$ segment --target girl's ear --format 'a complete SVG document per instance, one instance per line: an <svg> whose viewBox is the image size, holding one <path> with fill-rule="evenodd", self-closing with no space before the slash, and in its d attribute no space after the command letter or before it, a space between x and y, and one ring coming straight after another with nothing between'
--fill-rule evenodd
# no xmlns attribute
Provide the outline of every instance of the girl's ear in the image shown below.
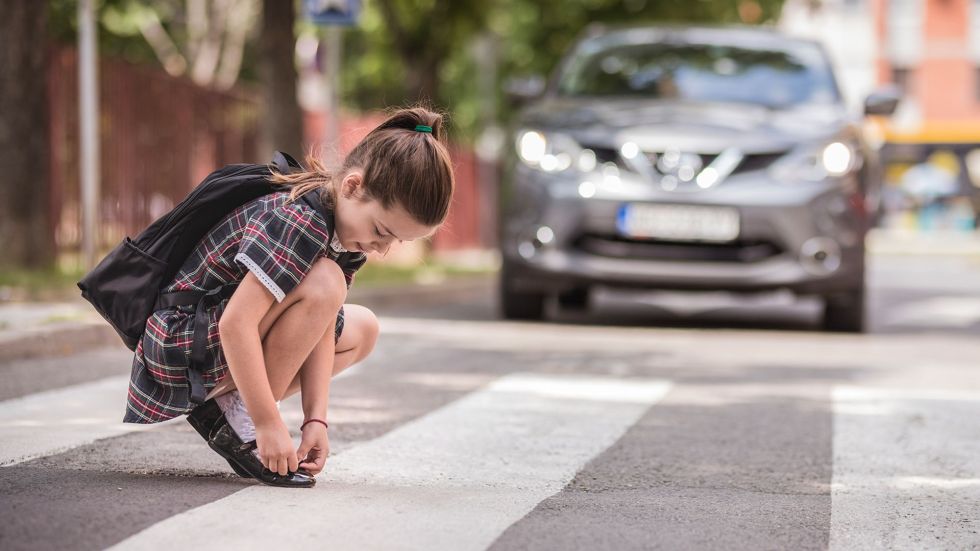
<svg viewBox="0 0 980 551"><path fill-rule="evenodd" d="M352 171L344 177L341 183L341 191L345 198L349 198L359 196L361 192L360 188L363 182L363 176L361 172L357 171Z"/></svg>

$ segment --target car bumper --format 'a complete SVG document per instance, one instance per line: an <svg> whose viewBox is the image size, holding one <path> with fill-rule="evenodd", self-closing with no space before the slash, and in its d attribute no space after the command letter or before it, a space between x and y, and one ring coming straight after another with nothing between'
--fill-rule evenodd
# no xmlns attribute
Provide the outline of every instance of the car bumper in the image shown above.
<svg viewBox="0 0 980 551"><path fill-rule="evenodd" d="M833 276L818 277L810 273L791 257L783 256L745 266L720 265L715 263L678 263L604 258L585 254L549 250L533 260L509 259L509 275L513 280L513 287L518 290L542 292L555 291L596 284L620 287L695 290L762 291L785 288L801 294L820 294L854 289L861 284L864 275L858 270L841 271Z"/></svg>
<svg viewBox="0 0 980 551"><path fill-rule="evenodd" d="M856 189L853 182L834 181L788 185L761 178L743 178L701 193L685 194L663 192L646 183L616 182L616 186L593 186L594 196L581 198L577 183L529 171L518 171L514 197L522 200L507 207L500 241L506 276L512 288L546 293L595 284L626 287L695 290L760 291L785 288L800 294L823 294L851 290L863 286L865 220L862 206L849 189ZM616 224L619 211L625 203L644 203L721 206L738 209L740 224L738 239L723 243L671 241L632 238L621 233ZM824 248L837 259L821 263L814 254ZM548 227L549 242L543 244L536 236L539 228Z"/></svg>

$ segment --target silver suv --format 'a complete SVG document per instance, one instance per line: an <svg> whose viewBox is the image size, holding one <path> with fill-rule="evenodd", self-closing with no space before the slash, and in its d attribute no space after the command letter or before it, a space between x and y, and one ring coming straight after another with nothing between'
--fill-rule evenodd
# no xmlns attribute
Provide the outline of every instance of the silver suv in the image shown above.
<svg viewBox="0 0 980 551"><path fill-rule="evenodd" d="M505 318L540 319L547 295L555 295L563 306L586 306L591 286L600 285L646 289L754 291L788 289L797 294L825 297L825 329L856 332L863 330L865 294L865 236L878 208L881 176L876 154L862 139L861 117L848 115L827 57L820 45L759 28L623 28L591 34L575 45L543 88L514 94L532 100L519 117L501 191L501 245L500 306ZM868 96L863 114L892 114L899 97L889 89Z"/></svg>

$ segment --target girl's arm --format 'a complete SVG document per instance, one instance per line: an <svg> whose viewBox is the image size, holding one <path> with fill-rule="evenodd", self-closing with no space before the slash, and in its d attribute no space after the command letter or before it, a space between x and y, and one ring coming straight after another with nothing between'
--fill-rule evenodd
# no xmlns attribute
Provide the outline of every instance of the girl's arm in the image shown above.
<svg viewBox="0 0 980 551"><path fill-rule="evenodd" d="M270 385L265 364L259 327L260 321L271 307L275 299L249 270L233 294L219 321L219 333L223 351L231 374L249 413L257 427L261 425L267 426L281 420Z"/></svg>
<svg viewBox="0 0 980 551"><path fill-rule="evenodd" d="M335 347L334 336L335 327L332 323L327 332L305 361L300 372L301 395L305 419L318 419L326 421L331 377L333 372ZM329 451L329 440L326 427L318 423L309 423L302 429L302 441L296 455L300 466L315 475L322 471Z"/></svg>
<svg viewBox="0 0 980 551"><path fill-rule="evenodd" d="M249 270L233 294L219 321L219 332L229 369L249 413L255 424L259 458L266 468L282 475L299 470L295 447L277 408L267 373L259 328L261 320L271 307L274 298Z"/></svg>
<svg viewBox="0 0 980 551"><path fill-rule="evenodd" d="M302 404L305 419L313 418L326 420L328 406L330 385L334 368L335 346L334 338L335 325L331 324L324 336L305 361L300 371L300 377Z"/></svg>

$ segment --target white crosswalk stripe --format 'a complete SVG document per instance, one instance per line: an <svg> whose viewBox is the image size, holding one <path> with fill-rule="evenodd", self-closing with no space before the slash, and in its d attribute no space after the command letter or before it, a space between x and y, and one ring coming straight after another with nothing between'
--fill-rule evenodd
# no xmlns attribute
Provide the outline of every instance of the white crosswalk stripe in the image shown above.
<svg viewBox="0 0 980 551"><path fill-rule="evenodd" d="M325 542L338 549L483 549L545 499L561 491L582 467L613 444L650 408L670 392L671 381L573 375L517 374L505 376L462 398L371 441L353 445L331 458L313 490L285 490L254 485L227 497L173 516L117 544L120 549L157 548L163 540L176 547L200 544L204 533L228 546L321 545ZM830 396L834 417L830 536L830 549L980 549L980 392L915 389L885 389L847 386L835 388ZM115 377L0 402L0 466L9 466L125 433L170 425L181 420L146 427L119 423L125 400L126 377Z"/></svg>
<svg viewBox="0 0 980 551"><path fill-rule="evenodd" d="M129 432L151 429L157 426L123 424L121 420L125 410L128 376L107 378L93 382L35 394L20 398L0 402L0 466L8 466L44 456L51 455L104 438L115 436Z"/></svg>
<svg viewBox="0 0 980 551"><path fill-rule="evenodd" d="M513 374L499 379L482 389L376 439L331 458L313 490L288 490L256 486L170 518L120 543L118 549L156 549L164 542L175 549L200 544L205 534L228 547L282 547L329 545L330 549L483 549L542 500L561 490L584 464L614 443L645 411L667 393L671 383L658 380L630 380L582 376Z"/></svg>
<svg viewBox="0 0 980 551"><path fill-rule="evenodd" d="M830 549L980 549L980 392L869 389L839 386L834 393L834 457Z"/></svg>

